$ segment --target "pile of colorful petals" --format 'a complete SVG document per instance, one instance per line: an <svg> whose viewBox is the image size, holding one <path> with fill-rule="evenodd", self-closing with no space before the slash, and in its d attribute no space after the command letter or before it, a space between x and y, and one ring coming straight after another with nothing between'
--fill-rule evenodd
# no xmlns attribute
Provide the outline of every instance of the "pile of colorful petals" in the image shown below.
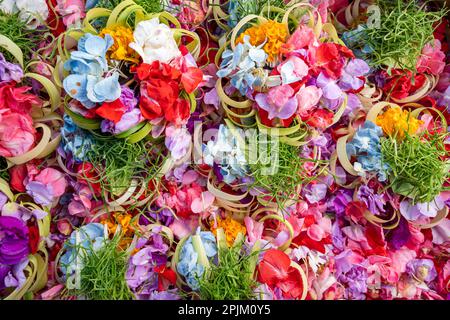
<svg viewBox="0 0 450 320"><path fill-rule="evenodd" d="M350 0L0 0L0 298L11 300L107 300L295 300L450 300L450 73L448 1Z"/></svg>

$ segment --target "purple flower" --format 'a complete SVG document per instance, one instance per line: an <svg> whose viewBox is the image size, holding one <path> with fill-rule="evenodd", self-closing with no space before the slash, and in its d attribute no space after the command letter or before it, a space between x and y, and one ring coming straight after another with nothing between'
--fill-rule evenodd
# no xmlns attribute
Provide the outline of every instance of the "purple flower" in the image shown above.
<svg viewBox="0 0 450 320"><path fill-rule="evenodd" d="M212 88L211 90L206 93L205 94L203 100L205 104L209 105L213 105L217 111L219 108L220 100L218 96L216 88Z"/></svg>
<svg viewBox="0 0 450 320"><path fill-rule="evenodd" d="M119 98L122 103L126 106L128 112L132 110L137 104L138 103L138 99L136 98L133 90L126 86L121 86L121 94Z"/></svg>
<svg viewBox="0 0 450 320"><path fill-rule="evenodd" d="M432 234L433 238L432 242L435 244L441 245L442 244L447 243L449 238L450 238L450 221L449 219L445 219L442 221L436 226L432 228Z"/></svg>
<svg viewBox="0 0 450 320"><path fill-rule="evenodd" d="M450 86L449 86L442 95L439 99L438 101L438 105L443 106L447 106L446 110L450 110L449 108L450 104Z"/></svg>
<svg viewBox="0 0 450 320"><path fill-rule="evenodd" d="M168 245L163 242L162 236L158 234L154 234L152 238L152 244L147 245L136 253L132 258L132 264L136 266L140 266L150 264L154 264L161 265L166 263L167 259L166 252L169 250Z"/></svg>
<svg viewBox="0 0 450 320"><path fill-rule="evenodd" d="M383 195L378 194L374 192L371 188L366 185L361 185L361 186L358 191L357 194L358 199L364 202L368 208L370 212L376 215L378 215L385 212L384 206L386 202L385 201Z"/></svg>
<svg viewBox="0 0 450 320"><path fill-rule="evenodd" d="M149 300L180 300L181 298L175 289L171 290L165 291L154 291L150 293Z"/></svg>
<svg viewBox="0 0 450 320"><path fill-rule="evenodd" d="M133 127L140 123L143 119L139 108L135 108L139 100L136 98L133 90L126 86L121 86L121 94L119 99L123 104L126 108L126 112L122 116L119 122L115 124L113 121L105 119L101 123L101 131L107 133L118 134L128 130Z"/></svg>
<svg viewBox="0 0 450 320"><path fill-rule="evenodd" d="M411 236L411 232L409 230L409 225L407 221L403 218L401 218L398 227L391 231L393 232L386 235L391 245L395 250L399 250L401 247L407 243Z"/></svg>
<svg viewBox="0 0 450 320"><path fill-rule="evenodd" d="M312 204L317 203L324 199L327 193L328 186L325 184L321 183L317 183L312 185L305 188L304 191L305 196L310 203Z"/></svg>
<svg viewBox="0 0 450 320"><path fill-rule="evenodd" d="M345 290L345 298L355 300L365 300L365 294L367 291L367 278L368 276L367 271L364 267L360 266L352 266L352 268L346 273L338 277L338 281L348 287Z"/></svg>
<svg viewBox="0 0 450 320"><path fill-rule="evenodd" d="M276 86L278 87L271 88L267 94L260 93L255 96L255 100L259 107L264 110L268 112L268 118L271 120L275 118L283 119L287 119L291 117L297 110L298 102L294 94L294 90L288 85Z"/></svg>
<svg viewBox="0 0 450 320"><path fill-rule="evenodd" d="M339 189L333 201L332 202L332 206L337 215L344 213L345 209L349 202L353 201L352 196L352 192L351 190L343 189Z"/></svg>
<svg viewBox="0 0 450 320"><path fill-rule="evenodd" d="M28 265L29 261L28 259L24 259L19 263L15 265L9 270L8 274L4 277L3 282L5 287L19 287L19 288L25 283L26 279L24 272L25 267ZM0 279L0 289L2 285Z"/></svg>
<svg viewBox="0 0 450 320"><path fill-rule="evenodd" d="M407 263L406 268L406 272L411 276L415 278L420 281L429 282L437 277L437 273L435 269L433 261L429 259L413 259Z"/></svg>
<svg viewBox="0 0 450 320"><path fill-rule="evenodd" d="M328 78L325 74L321 72L317 78L316 83L317 86L322 89L323 95L323 97L330 100L334 100L339 99L342 95L342 91L335 81L330 78Z"/></svg>
<svg viewBox="0 0 450 320"><path fill-rule="evenodd" d="M0 264L10 265L14 265L26 258L29 253L29 248L28 244L29 240L28 235L28 229L24 221L15 217L9 216L0 216Z"/></svg>
<svg viewBox="0 0 450 320"><path fill-rule="evenodd" d="M333 246L338 249L343 250L345 247L345 239L341 231L338 221L335 221L332 226L332 228L331 233Z"/></svg>
<svg viewBox="0 0 450 320"><path fill-rule="evenodd" d="M134 293L137 299L156 299L161 296L157 293L155 293L158 287L158 274L154 271L154 267L157 266L165 265L167 261L167 253L170 247L163 241L163 237L159 233L162 228L154 228L148 239L146 238L139 238L136 245L136 249L140 249L137 253L133 255L129 262L129 266L126 275L126 280L128 285ZM176 295L175 292L172 294Z"/></svg>
<svg viewBox="0 0 450 320"><path fill-rule="evenodd" d="M7 202L8 200L8 197L2 192L0 192L0 211Z"/></svg>
<svg viewBox="0 0 450 320"><path fill-rule="evenodd" d="M136 108L123 114L119 122L116 123L115 128L115 132L113 133L117 134L125 131L135 126L140 123L143 118L141 115L141 110Z"/></svg>
<svg viewBox="0 0 450 320"><path fill-rule="evenodd" d="M438 212L444 208L445 204L441 197L437 196L434 200L428 203L418 203L414 205L408 200L403 200L400 204L400 212L404 218L410 221L414 221L421 220L425 218L432 218L436 216Z"/></svg>
<svg viewBox="0 0 450 320"><path fill-rule="evenodd" d="M31 181L26 185L27 193L31 196L32 196L35 202L42 205L46 206L51 204L54 198L54 196L51 185L46 185L40 182L36 181Z"/></svg>
<svg viewBox="0 0 450 320"><path fill-rule="evenodd" d="M0 53L0 82L6 82L13 81L20 82L23 76L23 71L19 65L11 63L5 60L5 59L2 53Z"/></svg>
<svg viewBox="0 0 450 320"><path fill-rule="evenodd" d="M363 107L361 102L357 95L356 95L352 93L348 93L347 96L347 105L343 114L345 116L352 116L359 110Z"/></svg>
<svg viewBox="0 0 450 320"><path fill-rule="evenodd" d="M166 134L165 143L166 147L170 150L172 158L175 160L178 160L184 157L188 153L191 143L191 136L188 131L185 127L177 128L173 126L168 126L166 129Z"/></svg>
<svg viewBox="0 0 450 320"><path fill-rule="evenodd" d="M140 123L143 119L140 109L135 108L124 113L119 121L115 125L113 121L105 119L101 122L101 131L106 133L107 132L114 134L118 134L128 130Z"/></svg>
<svg viewBox="0 0 450 320"><path fill-rule="evenodd" d="M342 76L339 82L339 87L345 91L357 90L364 85L364 81L359 78L365 75L370 71L369 65L363 60L359 59L354 59L349 61L346 67L344 68Z"/></svg>
<svg viewBox="0 0 450 320"><path fill-rule="evenodd" d="M31 210L20 205L16 203L10 202L3 206L1 212L3 217L4 216L9 216L17 218L22 220L26 223L30 218L34 216L36 219L40 219L44 218L47 214L45 211L37 209Z"/></svg>

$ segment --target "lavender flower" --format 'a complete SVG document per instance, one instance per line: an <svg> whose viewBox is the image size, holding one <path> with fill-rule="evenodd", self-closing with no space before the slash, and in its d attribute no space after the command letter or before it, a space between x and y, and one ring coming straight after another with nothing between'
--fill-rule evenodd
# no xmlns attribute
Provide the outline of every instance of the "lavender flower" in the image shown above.
<svg viewBox="0 0 450 320"><path fill-rule="evenodd" d="M370 212L376 215L378 215L385 212L384 206L386 202L384 198L383 194L378 194L373 191L369 186L365 185L361 185L357 192L358 199L364 202L368 208Z"/></svg>
<svg viewBox="0 0 450 320"><path fill-rule="evenodd" d="M22 69L19 65L8 62L4 57L2 53L0 53L0 82L7 82L11 81L20 82L23 76L23 71Z"/></svg>

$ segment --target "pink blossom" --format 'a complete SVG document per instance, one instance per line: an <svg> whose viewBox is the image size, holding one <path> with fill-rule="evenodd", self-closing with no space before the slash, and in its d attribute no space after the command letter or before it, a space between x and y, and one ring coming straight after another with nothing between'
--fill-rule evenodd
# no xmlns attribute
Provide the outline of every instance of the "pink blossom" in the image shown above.
<svg viewBox="0 0 450 320"><path fill-rule="evenodd" d="M283 51L288 52L290 52L301 49L311 46L314 42L315 41L315 37L312 29L306 26L302 25L294 32L285 45L283 45Z"/></svg>
<svg viewBox="0 0 450 320"><path fill-rule="evenodd" d="M35 178L34 181L40 182L45 185L53 187L52 188L54 196L59 196L63 195L67 186L67 182L63 173L55 169L51 168L46 168L39 173Z"/></svg>
<svg viewBox="0 0 450 320"><path fill-rule="evenodd" d="M192 203L191 204L191 209L193 213L200 213L208 210L209 207L211 207L215 199L214 195L212 195L209 191L206 191L202 192L200 197L193 199Z"/></svg>
<svg viewBox="0 0 450 320"><path fill-rule="evenodd" d="M264 228L264 224L256 221L251 218L247 215L244 219L245 226L246 226L248 242L249 242L251 246L257 241L261 239Z"/></svg>
<svg viewBox="0 0 450 320"><path fill-rule="evenodd" d="M435 75L439 75L444 70L445 64L445 54L441 50L441 44L438 39L434 39L434 43L430 43L426 44L422 50L422 54L418 59L416 67L418 72L423 73L427 73Z"/></svg>
<svg viewBox="0 0 450 320"><path fill-rule="evenodd" d="M392 264L393 269L399 274L403 273L406 271L406 267L407 263L416 257L416 255L415 251L407 249L408 248L403 248L398 250L389 252L389 257L391 258Z"/></svg>
<svg viewBox="0 0 450 320"><path fill-rule="evenodd" d="M59 14L63 17L63 21L64 25L68 26L73 24L85 17L85 6L83 0L57 0L57 4L56 9Z"/></svg>
<svg viewBox="0 0 450 320"><path fill-rule="evenodd" d="M272 88L267 94L260 93L255 96L255 100L260 108L268 112L268 117L270 120L275 118L284 119L288 119L296 112L297 108L297 101L294 95L294 91L291 86L287 85L283 85Z"/></svg>
<svg viewBox="0 0 450 320"><path fill-rule="evenodd" d="M33 126L33 121L29 115L16 113L9 110L2 110L0 113L0 156L7 157L12 157L22 155L31 149L34 144L36 131Z"/></svg>
<svg viewBox="0 0 450 320"><path fill-rule="evenodd" d="M49 205L53 203L57 198L64 194L65 190L67 186L67 182L63 173L55 169L51 168L46 168L36 175L33 180L29 180L26 186L27 192L29 194L33 197L35 202L42 205Z"/></svg>
<svg viewBox="0 0 450 320"><path fill-rule="evenodd" d="M298 109L297 111L300 116L306 117L311 110L317 106L322 95L322 89L315 86L302 86L297 93L296 96L298 103Z"/></svg>
<svg viewBox="0 0 450 320"><path fill-rule="evenodd" d="M294 83L301 80L308 75L308 71L309 69L304 60L296 56L291 56L285 61L277 67L277 68L281 75L283 85Z"/></svg>

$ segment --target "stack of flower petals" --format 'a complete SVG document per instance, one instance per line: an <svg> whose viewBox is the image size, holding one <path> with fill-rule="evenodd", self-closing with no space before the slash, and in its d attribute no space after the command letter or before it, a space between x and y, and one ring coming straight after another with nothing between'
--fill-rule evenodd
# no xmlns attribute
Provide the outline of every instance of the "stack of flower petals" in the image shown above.
<svg viewBox="0 0 450 320"><path fill-rule="evenodd" d="M379 299L444 300L450 297L450 263L448 259L450 232L450 71L445 34L448 10L438 0L420 6L417 1L385 0L372 1L360 0L208 0L111 0L18 0L0 2L0 298L5 299L177 300L182 299L301 300L344 299L370 300Z"/></svg>

